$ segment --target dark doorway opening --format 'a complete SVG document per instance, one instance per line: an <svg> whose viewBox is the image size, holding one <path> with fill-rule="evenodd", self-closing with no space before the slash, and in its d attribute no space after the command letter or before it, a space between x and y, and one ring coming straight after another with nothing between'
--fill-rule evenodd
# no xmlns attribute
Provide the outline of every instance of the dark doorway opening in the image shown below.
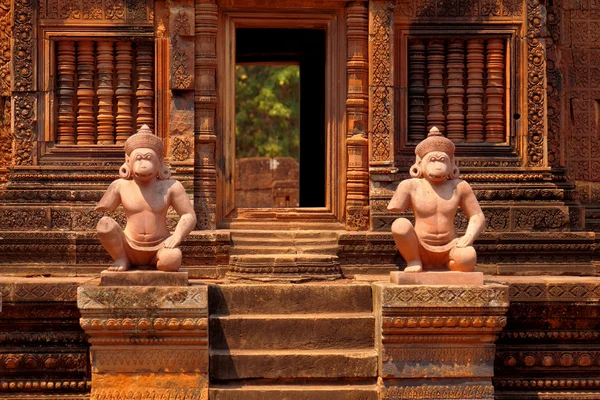
<svg viewBox="0 0 600 400"><path fill-rule="evenodd" d="M325 169L326 163L325 87L326 33L324 29L285 29L237 28L236 33L236 65L282 65L289 64L298 65L300 70L300 91L299 200L299 207L324 207L326 203L326 173Z"/></svg>

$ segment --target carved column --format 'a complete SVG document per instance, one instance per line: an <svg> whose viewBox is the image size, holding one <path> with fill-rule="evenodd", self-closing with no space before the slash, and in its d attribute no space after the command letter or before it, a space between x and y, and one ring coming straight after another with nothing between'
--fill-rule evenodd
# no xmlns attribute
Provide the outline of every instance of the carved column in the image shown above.
<svg viewBox="0 0 600 400"><path fill-rule="evenodd" d="M136 54L136 68L137 82L136 95L137 103L136 126L136 131L144 124L148 125L154 131L154 95L153 76L154 74L153 43L145 41L137 43Z"/></svg>
<svg viewBox="0 0 600 400"><path fill-rule="evenodd" d="M57 70L58 119L57 135L57 142L61 144L75 144L75 124L76 120L75 109L75 96L76 64L75 41L59 41L57 44L58 49Z"/></svg>
<svg viewBox="0 0 600 400"><path fill-rule="evenodd" d="M216 80L217 59L216 46L218 15L218 7L215 0L196 0L195 17L195 125L195 160L194 183L194 203L198 221L197 225L198 229L215 229L216 193L216 182L217 178L215 158L216 140L215 122L217 101Z"/></svg>
<svg viewBox="0 0 600 400"><path fill-rule="evenodd" d="M467 42L467 115L466 138L466 142L483 142L484 138L484 113L483 115L484 81L484 39L469 39Z"/></svg>
<svg viewBox="0 0 600 400"><path fill-rule="evenodd" d="M367 2L354 2L349 5L347 11L347 36L348 56L347 63L348 91L346 104L347 114L347 181L346 230L369 230L369 210L368 206L369 198L368 175L368 142L367 138L368 114L368 12Z"/></svg>
<svg viewBox="0 0 600 400"><path fill-rule="evenodd" d="M418 142L424 139L426 135L425 98L426 55L424 40L418 39L410 39L408 47L408 94L409 98L408 111L408 142Z"/></svg>
<svg viewBox="0 0 600 400"><path fill-rule="evenodd" d="M77 95L77 144L95 144L95 128L96 122L95 118L94 101L95 97L94 78L95 65L94 42L89 40L82 40L77 43L77 74L78 78Z"/></svg>
<svg viewBox="0 0 600 400"><path fill-rule="evenodd" d="M11 65L13 56L10 51L0 52L0 155L0 183L5 182L9 171L8 167L12 164L12 149L13 133L11 127L12 114L11 99L11 86L12 76ZM2 0L0 3L0 24L6 28L0 33L0 48L10 49L12 37L12 20L13 6L11 0Z"/></svg>
<svg viewBox="0 0 600 400"><path fill-rule="evenodd" d="M486 142L493 143L500 143L505 141L504 104L504 39L487 39L487 45L486 60L487 74L486 97Z"/></svg>
<svg viewBox="0 0 600 400"><path fill-rule="evenodd" d="M447 137L455 142L462 142L465 138L465 117L463 107L464 103L463 99L464 93L463 77L465 64L465 53L464 39L451 40L448 44L448 61L447 66L448 70L447 97L448 101L447 122Z"/></svg>
<svg viewBox="0 0 600 400"><path fill-rule="evenodd" d="M369 34L371 38L369 53L370 81L370 110L369 121L370 143L370 166L392 166L394 159L394 144L393 140L394 122L394 84L393 55L394 44L393 33L393 2L373 0L369 2L370 8L370 19Z"/></svg>
<svg viewBox="0 0 600 400"><path fill-rule="evenodd" d="M35 4L35 0L22 0L13 2L13 27L12 54L14 58L12 65L12 101L15 110L20 110L14 113L13 126L14 137L13 150L13 161L15 165L33 165L37 155L37 121L36 117L37 99L37 83L35 71L35 66L37 41Z"/></svg>
<svg viewBox="0 0 600 400"><path fill-rule="evenodd" d="M436 39L428 41L427 50L428 86L427 91L429 109L427 131L436 126L440 132L446 134L444 110L443 107L445 94L443 74L445 63L445 50L444 41Z"/></svg>
<svg viewBox="0 0 600 400"><path fill-rule="evenodd" d="M114 42L110 41L99 41L97 47L98 85L97 95L98 97L98 144L114 144L114 125L115 118L113 108L113 103L114 89L113 85L114 67Z"/></svg>
<svg viewBox="0 0 600 400"><path fill-rule="evenodd" d="M133 90L132 87L132 47L131 42L123 41L118 41L116 44L116 62L117 88L115 92L117 104L116 129L116 143L123 144L133 132L132 99Z"/></svg>
<svg viewBox="0 0 600 400"><path fill-rule="evenodd" d="M527 141L527 165L533 167L546 167L548 163L546 146L547 128L546 57L546 39L544 29L544 24L540 21L545 21L546 11L544 3L533 0L527 0L527 33L526 38L528 55L528 69L527 92L528 114L527 122L528 126Z"/></svg>

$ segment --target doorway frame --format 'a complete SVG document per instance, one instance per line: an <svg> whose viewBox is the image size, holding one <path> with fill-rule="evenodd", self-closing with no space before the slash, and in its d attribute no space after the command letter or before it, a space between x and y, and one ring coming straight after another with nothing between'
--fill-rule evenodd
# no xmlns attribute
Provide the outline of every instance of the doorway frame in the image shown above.
<svg viewBox="0 0 600 400"><path fill-rule="evenodd" d="M343 221L346 186L345 146L346 78L346 40L344 8L333 10L322 10L297 12L283 11L279 12L248 10L222 10L217 37L217 49L224 49L217 54L218 109L217 144L217 198L216 219L218 227L227 228L233 220L240 219L250 220L271 219L291 221L330 220ZM325 207L261 208L236 208L235 201L235 86L236 45L235 41L237 28L271 28L324 29L326 34L325 93L325 155Z"/></svg>

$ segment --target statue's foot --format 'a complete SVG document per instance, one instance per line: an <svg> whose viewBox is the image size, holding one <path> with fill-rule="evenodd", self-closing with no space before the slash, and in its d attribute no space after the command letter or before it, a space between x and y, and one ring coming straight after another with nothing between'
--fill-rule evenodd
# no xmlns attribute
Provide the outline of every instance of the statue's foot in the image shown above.
<svg viewBox="0 0 600 400"><path fill-rule="evenodd" d="M403 271L409 273L422 272L423 268L421 264L422 263L416 262L418 263L409 263L405 269Z"/></svg>
<svg viewBox="0 0 600 400"><path fill-rule="evenodd" d="M111 267L108 268L108 271L111 271L120 272L129 270L131 267L131 265L128 260L124 259L119 259L114 262Z"/></svg>

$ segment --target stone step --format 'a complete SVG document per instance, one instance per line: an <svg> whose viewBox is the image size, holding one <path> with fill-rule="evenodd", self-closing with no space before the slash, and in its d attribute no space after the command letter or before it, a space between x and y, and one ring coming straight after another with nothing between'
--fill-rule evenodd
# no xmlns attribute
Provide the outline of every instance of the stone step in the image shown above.
<svg viewBox="0 0 600 400"><path fill-rule="evenodd" d="M290 247L297 246L308 246L331 245L329 246L337 245L338 242L336 237L328 238L327 237L321 238L280 238L268 237L238 236L236 234L232 240L233 246L256 246L256 245L273 247L278 246Z"/></svg>
<svg viewBox="0 0 600 400"><path fill-rule="evenodd" d="M258 230L242 229L230 230L232 240L235 241L239 238L256 238L279 239L311 239L315 240L322 239L337 239L338 233L337 231L327 230L265 230L264 225L262 230Z"/></svg>
<svg viewBox="0 0 600 400"><path fill-rule="evenodd" d="M377 373L377 353L375 349L357 350L352 349L332 350L210 350L210 373L211 379L218 380L252 379L307 379L311 378L322 379L349 378L374 378Z"/></svg>
<svg viewBox="0 0 600 400"><path fill-rule="evenodd" d="M249 254L230 256L230 263L238 265L250 266L255 265L284 265L315 264L327 264L337 259L337 256L322 254L281 254Z"/></svg>
<svg viewBox="0 0 600 400"><path fill-rule="evenodd" d="M352 349L363 348L368 349L374 347L375 317L369 313L363 313L345 314L332 314L296 315L292 314L274 315L247 315L225 316L210 316L210 328L211 348L216 350L237 349L242 350L275 349L279 350L288 349Z"/></svg>
<svg viewBox="0 0 600 400"><path fill-rule="evenodd" d="M325 245L299 246L265 246L258 244L252 245L238 245L236 244L230 248L230 255L265 255L288 254L295 254L336 255L338 251L338 246L334 245L324 246Z"/></svg>
<svg viewBox="0 0 600 400"><path fill-rule="evenodd" d="M287 218L266 218L263 216L254 216L251 218L260 218L260 220L242 220L238 213L238 218L228 224L228 228L233 232L240 230L250 230L263 231L266 229L274 231L282 231L292 229L298 231L329 231L344 230L344 225L338 221L331 219L324 219L320 220L316 219L305 221L301 221L296 218L296 215L292 214Z"/></svg>
<svg viewBox="0 0 600 400"><path fill-rule="evenodd" d="M250 384L212 385L209 392L209 399L212 400L327 400L378 400L378 390L377 385L369 383L365 384L344 384L343 382L338 384L303 384L295 385L291 384L285 385Z"/></svg>
<svg viewBox="0 0 600 400"><path fill-rule="evenodd" d="M255 254L259 255L276 254L297 254L297 249L293 245L289 247L285 246L264 246L257 243L256 245L242 245L240 246L236 244L230 248L230 255L251 255Z"/></svg>
<svg viewBox="0 0 600 400"><path fill-rule="evenodd" d="M333 255L337 255L338 251L338 247L336 243L336 245L326 245L304 246L297 246L297 250L298 254L320 254Z"/></svg>
<svg viewBox="0 0 600 400"><path fill-rule="evenodd" d="M300 285L288 284L225 284L209 286L209 315L280 314L311 314L334 313L372 313L372 302L371 285L367 283L348 283L348 281L339 281L339 283L330 283L326 284L310 283Z"/></svg>

